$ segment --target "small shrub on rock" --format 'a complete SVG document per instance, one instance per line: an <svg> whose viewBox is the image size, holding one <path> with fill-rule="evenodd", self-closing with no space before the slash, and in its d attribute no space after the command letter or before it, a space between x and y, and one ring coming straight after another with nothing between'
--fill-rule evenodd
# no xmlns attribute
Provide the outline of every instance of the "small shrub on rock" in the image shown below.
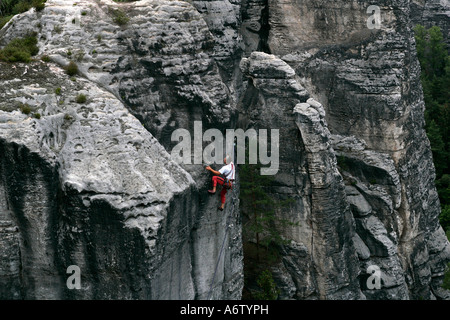
<svg viewBox="0 0 450 320"><path fill-rule="evenodd" d="M0 60L11 63L18 62L23 62L27 63L31 61L31 57L35 55L39 52L39 48L37 46L37 39L35 35L31 35L23 38L17 38L10 41L4 48L0 50Z"/></svg>
<svg viewBox="0 0 450 320"><path fill-rule="evenodd" d="M80 95L77 95L76 100L76 102L81 104L86 102L87 100L87 99L86 95L82 94L78 94Z"/></svg>
<svg viewBox="0 0 450 320"><path fill-rule="evenodd" d="M78 67L76 63L72 61L70 61L66 68L66 72L69 76L73 76L77 74L78 72Z"/></svg>
<svg viewBox="0 0 450 320"><path fill-rule="evenodd" d="M20 109L23 114L29 115L31 112L31 107L27 104L21 104Z"/></svg>
<svg viewBox="0 0 450 320"><path fill-rule="evenodd" d="M113 17L113 21L117 24L121 26L128 24L129 18L125 13L125 12L119 9L111 9L110 12L111 13Z"/></svg>

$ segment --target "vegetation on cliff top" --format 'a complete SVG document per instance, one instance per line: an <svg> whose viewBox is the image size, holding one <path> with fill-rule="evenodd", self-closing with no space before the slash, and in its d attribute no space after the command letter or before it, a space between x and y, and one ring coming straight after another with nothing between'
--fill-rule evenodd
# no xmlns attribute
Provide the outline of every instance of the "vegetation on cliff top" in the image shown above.
<svg viewBox="0 0 450 320"><path fill-rule="evenodd" d="M38 11L42 11L44 9L46 0L2 0L0 3L0 30L14 15L22 13L27 11L33 7Z"/></svg>
<svg viewBox="0 0 450 320"><path fill-rule="evenodd" d="M37 46L37 39L35 35L30 35L23 38L17 38L10 41L4 48L0 50L0 61L11 62L11 63L18 62L25 62L27 63L31 61L31 57L37 54L39 50Z"/></svg>

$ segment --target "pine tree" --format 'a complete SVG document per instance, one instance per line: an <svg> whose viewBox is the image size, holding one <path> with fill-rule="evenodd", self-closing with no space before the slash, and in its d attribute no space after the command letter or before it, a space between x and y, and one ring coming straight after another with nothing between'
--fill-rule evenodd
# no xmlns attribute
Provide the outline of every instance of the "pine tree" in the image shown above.
<svg viewBox="0 0 450 320"><path fill-rule="evenodd" d="M245 164L240 169L240 196L242 212L246 219L243 230L247 239L254 239L256 244L257 261L260 261L260 251L263 247L266 254L268 253L271 258L275 258L276 253L270 250L271 248L285 244L289 241L282 236L283 227L296 224L286 219L282 219L277 215L277 211L289 205L292 201L291 199L285 200L275 199L268 191L274 180L273 176L264 176L260 174L261 165L253 165Z"/></svg>
<svg viewBox="0 0 450 320"><path fill-rule="evenodd" d="M435 165L436 175L440 178L448 166L448 155L445 149L445 144L443 140L441 132L439 127L434 120L431 120L427 126L426 132L428 137L430 141L431 148L433 155L433 161Z"/></svg>
<svg viewBox="0 0 450 320"><path fill-rule="evenodd" d="M268 268L279 259L279 249L289 241L282 235L285 227L297 225L297 224L286 219L280 218L280 211L288 206L293 200L281 200L274 197L270 190L274 183L274 177L270 176L264 176L260 174L261 165L252 165L246 164L240 166L240 206L243 223L244 263L244 284L243 299L276 299L279 292Z"/></svg>
<svg viewBox="0 0 450 320"><path fill-rule="evenodd" d="M424 94L425 106L425 129L430 142L436 173L436 185L441 203L442 209L440 217L440 222L445 229L450 230L450 224L449 213L450 200L448 197L447 178L450 173L448 165L450 158L450 60L441 30L436 26L427 29L418 24L414 29L416 42L417 54L421 67L421 80Z"/></svg>

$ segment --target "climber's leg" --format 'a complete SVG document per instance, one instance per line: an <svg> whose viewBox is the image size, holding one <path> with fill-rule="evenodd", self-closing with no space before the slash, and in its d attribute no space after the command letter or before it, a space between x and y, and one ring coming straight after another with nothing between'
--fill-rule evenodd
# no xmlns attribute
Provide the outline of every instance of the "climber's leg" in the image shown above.
<svg viewBox="0 0 450 320"><path fill-rule="evenodd" d="M220 196L221 198L221 205L218 209L222 211L223 211L226 199L226 194L228 189L232 190L232 184L233 183L229 182L229 186L227 187L223 186Z"/></svg>
<svg viewBox="0 0 450 320"><path fill-rule="evenodd" d="M221 202L221 207L220 205L219 210L223 210L224 209L224 205L225 205L227 189L224 187L223 186L221 193L220 192Z"/></svg>
<svg viewBox="0 0 450 320"><path fill-rule="evenodd" d="M213 184L213 188L212 190L208 190L209 193L214 194L216 192L216 188L217 184L223 185L224 181L225 180L221 177L217 176L213 176L212 178Z"/></svg>

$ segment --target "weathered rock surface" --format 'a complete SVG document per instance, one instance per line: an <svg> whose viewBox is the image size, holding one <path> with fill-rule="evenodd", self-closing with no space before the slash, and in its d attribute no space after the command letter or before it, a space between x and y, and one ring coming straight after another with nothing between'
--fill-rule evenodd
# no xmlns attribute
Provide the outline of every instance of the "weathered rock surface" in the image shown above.
<svg viewBox="0 0 450 320"><path fill-rule="evenodd" d="M51 63L11 64L0 63L1 84L0 93L0 298L14 299L240 299L243 285L243 264L238 182L227 197L226 211L217 212L218 197L206 194L211 182L202 165L175 164L169 154L175 144L170 135L178 127L194 132L194 121L201 121L204 130L209 128L280 129L279 168L270 194L281 200L292 199L293 204L277 213L279 217L299 224L286 227L282 234L291 244L281 247L282 260L271 269L284 299L448 299L450 295L440 287L450 253L450 245L438 221L440 206L434 184L434 170L429 143L423 128L424 106L412 28L416 20L448 27L447 4L442 1L391 0L380 4L382 16L381 29L367 28L369 1L214 0L174 1L145 0L120 4L110 0L82 1L48 0L42 12L31 11L15 16L0 32L0 47L14 38L37 32L39 56L48 55ZM66 267L74 264L81 268L82 290L68 290ZM366 285L373 265L381 270L381 289L372 290ZM72 80L62 70L71 60L76 62L80 73ZM130 20L122 26L114 22L114 10L121 8ZM88 97L84 105L74 101L80 92ZM18 110L23 103L31 106L30 116Z"/></svg>
<svg viewBox="0 0 450 320"><path fill-rule="evenodd" d="M308 105L306 99L295 102L286 100L290 90L285 92L272 90L273 96L267 96L265 87L259 86L258 98L245 96L245 100L259 106L268 106L259 101L271 101L270 106L280 112L278 105L286 104L300 112L305 119L313 118L327 130L302 129L300 124L301 139L292 144L301 146L296 148L289 144L294 138L294 133L285 140L289 151L281 163L295 153L299 169L290 171L295 178L297 172L305 172L306 179L296 179L297 186L307 183L313 185L315 176L323 179L333 174L332 157L337 156L339 171L346 185L347 200L354 217L344 218L340 221L353 221L355 249L360 260L360 288L368 299L445 298L448 294L439 289L445 264L449 261L448 242L437 219L440 212L439 202L434 184L434 170L428 140L423 129L423 100L420 82L420 68L416 57L409 1L391 1L380 4L382 18L380 30L367 28L369 1L302 2L272 0L267 3L269 27L266 50L288 63L296 73L285 74L286 79L296 79L311 97L323 104L323 109L315 102ZM317 283L300 266L309 271L315 268L304 262L314 254L307 249L310 243L333 237L328 233L325 237L316 233L309 220L299 219L301 227L294 231L287 231L286 236L293 238L297 231L302 234L295 247L303 247L302 254L304 258L293 262L288 253L284 256L283 265L279 267L279 274L302 275L310 281L294 281L297 292L287 282L283 285L285 297L314 297L318 292ZM376 264L385 278L379 291L366 288L367 267ZM299 193L297 205L291 212L301 216L311 212L312 216L321 210L311 210L311 192ZM318 156L328 148L324 132L331 131L329 141L334 151L318 160L308 157L308 145L305 140L311 140L310 149ZM278 127L277 116L267 117L262 111L258 121L260 127ZM344 215L344 206L337 202L329 215ZM343 235L347 230L336 223L333 232ZM280 172L276 180L285 186L287 181ZM316 176L306 171L317 166L320 170ZM252 35L245 43L249 46L255 42ZM250 87L246 94L255 94L254 89ZM258 11L253 14L255 20L260 19ZM274 195L284 188L273 188ZM437 258L434 248L441 247ZM325 200L316 198L318 204ZM348 262L351 254L345 256ZM259 75L265 72L257 70Z"/></svg>
<svg viewBox="0 0 450 320"><path fill-rule="evenodd" d="M357 299L362 297L357 279L359 266L352 239L354 233L352 217L345 196L343 180L337 169L335 156L330 144L330 133L327 127L322 106L312 99L296 77L294 70L285 62L275 56L260 52L253 52L248 59L244 58L241 63L241 68L245 76L252 79L246 94L253 96L245 99L241 105L241 113L252 127L261 129L267 127L279 129L280 141L280 169L276 176L276 184L272 190L273 195L281 199L288 197L295 200L295 204L289 210L285 208L279 212L280 217L295 222L299 222L299 226L288 228L285 236L292 240L290 245L284 247L284 255L282 263L274 271L282 289L282 298L313 299Z"/></svg>
<svg viewBox="0 0 450 320"><path fill-rule="evenodd" d="M205 299L210 296L216 299L239 299L242 291L242 246L238 208L238 187L229 194L226 211L219 215L217 208L218 199L205 194L211 180L202 166L190 167L192 175L173 161L164 147L170 147L171 130L188 124L191 116L209 124L208 112L221 114L219 123L229 123L232 111L228 102L229 94L219 74L214 59L207 54L213 41L206 24L194 7L185 2L142 1L121 5L111 1L67 1L47 1L45 9L38 14L33 10L15 17L1 32L2 43L31 32L38 32L40 55L49 55L52 63L34 62L30 64L0 64L3 83L1 91L1 126L2 170L1 232L2 254L10 257L2 263L0 277L2 298L52 299ZM81 268L82 290L68 290L66 268L75 264ZM118 8L126 11L130 21L124 27L114 23L111 11ZM80 75L71 80L62 69L71 60L76 61ZM19 111L20 104L27 104L33 110L29 117ZM88 96L85 105L74 102L78 93ZM219 248L225 238L225 250L219 258ZM39 120L30 116L35 113L41 114ZM54 94L59 86L62 95Z"/></svg>
<svg viewBox="0 0 450 320"><path fill-rule="evenodd" d="M19 102L26 103L42 117L34 119L15 111L9 112L1 111L2 182L6 197L6 208L19 231L23 298L61 298L69 294L63 280L66 267L77 264L83 271L83 290L75 293L79 298L122 298L194 297L193 279L188 276L179 277L187 283L175 281L171 284L176 293L170 294L155 289L159 278L168 279L168 269L162 265L181 259L190 264L190 253L187 240L188 233L179 233L179 229L191 223L195 201L193 180L183 169L170 160L170 156L114 96L81 78L72 83L61 69L38 63L30 65L18 65L8 71L8 65L2 64L4 83L2 94L3 108L16 109ZM75 93L84 93L88 98L87 104L76 104ZM167 243L169 234L177 235L179 242ZM59 97L53 92L59 85L63 90ZM40 77L46 79L45 84L39 81Z"/></svg>

